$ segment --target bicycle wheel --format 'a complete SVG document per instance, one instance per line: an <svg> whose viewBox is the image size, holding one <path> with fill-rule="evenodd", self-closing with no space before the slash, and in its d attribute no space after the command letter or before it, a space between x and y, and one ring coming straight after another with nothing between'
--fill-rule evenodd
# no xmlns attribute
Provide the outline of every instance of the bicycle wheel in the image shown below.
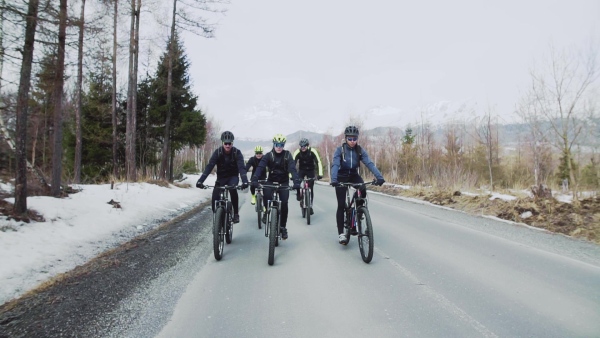
<svg viewBox="0 0 600 338"><path fill-rule="evenodd" d="M262 227L262 196L257 191L256 196L257 203L256 201L257 222L258 224L258 229L261 229Z"/></svg>
<svg viewBox="0 0 600 338"><path fill-rule="evenodd" d="M374 241L373 230L370 215L368 209L365 207L359 207L357 213L358 242L362 258L365 263L368 263L372 260L374 247ZM361 220L362 216L365 218Z"/></svg>
<svg viewBox="0 0 600 338"><path fill-rule="evenodd" d="M303 213L307 214L306 215L307 226L308 225L310 225L311 211L310 213L311 207L310 198L311 198L310 194L310 190L307 189L305 194L304 197L304 206Z"/></svg>
<svg viewBox="0 0 600 338"><path fill-rule="evenodd" d="M213 238L214 256L216 260L221 260L223 254L224 244L224 231L223 231L225 220L225 211L223 207L218 207L216 211L213 224Z"/></svg>
<svg viewBox="0 0 600 338"><path fill-rule="evenodd" d="M232 242L233 228L233 223L231 219L232 216L230 215L231 214L227 215L225 222L226 225L225 238L226 243L229 244Z"/></svg>
<svg viewBox="0 0 600 338"><path fill-rule="evenodd" d="M278 210L273 208L270 212L270 223L267 225L270 227L269 232L269 242L268 265L274 265L274 256L276 244L278 236L278 226L277 222L278 216Z"/></svg>
<svg viewBox="0 0 600 338"><path fill-rule="evenodd" d="M305 193L304 189L302 189L302 198L300 202L300 204L302 216L304 219L306 216L306 210L305 197L304 199Z"/></svg>

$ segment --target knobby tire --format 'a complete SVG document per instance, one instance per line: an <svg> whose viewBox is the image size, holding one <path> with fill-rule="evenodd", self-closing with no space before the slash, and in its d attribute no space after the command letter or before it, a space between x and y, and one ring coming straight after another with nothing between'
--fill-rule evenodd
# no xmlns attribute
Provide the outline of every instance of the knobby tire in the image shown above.
<svg viewBox="0 0 600 338"><path fill-rule="evenodd" d="M308 225L310 225L310 221L311 215L310 216L311 205L310 201L311 197L310 191L308 188L305 192L307 193L304 196L304 208L306 215L307 226Z"/></svg>
<svg viewBox="0 0 600 338"><path fill-rule="evenodd" d="M223 254L224 244L224 233L225 215L225 211L223 207L218 207L215 214L213 225L213 238L214 256L216 260L221 260Z"/></svg>
<svg viewBox="0 0 600 338"><path fill-rule="evenodd" d="M362 258L365 263L370 263L373 257L374 247L374 242L373 229L369 212L369 211L365 206L358 208L357 213L358 238L359 246ZM364 220L361 221L360 218L361 214L364 215Z"/></svg>
<svg viewBox="0 0 600 338"><path fill-rule="evenodd" d="M268 225L270 227L269 232L269 245L268 262L269 266L274 264L274 256L276 244L278 236L278 209L271 209L269 219L270 221Z"/></svg>
<svg viewBox="0 0 600 338"><path fill-rule="evenodd" d="M256 209L257 215L258 229L261 229L262 227L262 197L258 192L256 195Z"/></svg>

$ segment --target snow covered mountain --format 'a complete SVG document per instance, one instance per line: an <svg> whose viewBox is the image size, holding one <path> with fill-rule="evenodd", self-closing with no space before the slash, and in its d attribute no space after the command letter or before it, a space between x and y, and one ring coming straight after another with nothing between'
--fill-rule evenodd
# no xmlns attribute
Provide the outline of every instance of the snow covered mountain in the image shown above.
<svg viewBox="0 0 600 338"><path fill-rule="evenodd" d="M442 101L419 107L409 111L389 106L376 106L369 109L358 117L364 122L363 128L368 129L374 129L380 127L397 127L403 130L409 125L414 126L424 123L435 125L440 125L448 122L457 121L467 121L482 116L483 112L477 110L476 103L466 102L457 102Z"/></svg>
<svg viewBox="0 0 600 338"><path fill-rule="evenodd" d="M272 100L249 108L227 121L223 121L224 129L230 130L234 132L236 139L248 141L259 141L270 140L275 134L280 133L284 135L288 135L300 130L318 130L317 126L304 117L290 105L282 101L276 100Z"/></svg>

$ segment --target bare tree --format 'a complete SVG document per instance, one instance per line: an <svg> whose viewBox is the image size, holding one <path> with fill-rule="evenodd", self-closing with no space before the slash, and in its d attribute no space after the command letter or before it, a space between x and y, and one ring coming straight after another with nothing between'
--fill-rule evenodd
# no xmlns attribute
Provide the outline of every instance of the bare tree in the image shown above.
<svg viewBox="0 0 600 338"><path fill-rule="evenodd" d="M113 175L114 179L118 177L117 154L118 149L117 126L117 56L117 38L118 10L118 0L113 0L114 4L113 21L113 40L112 63L112 100L111 104L112 120L112 155Z"/></svg>
<svg viewBox="0 0 600 338"><path fill-rule="evenodd" d="M141 6L141 0L137 0L137 5L135 0L131 0L131 19L130 32L129 55L129 67L128 90L126 126L126 165L127 179L130 181L137 181L136 168L136 154L135 150L136 142L136 124L137 86L137 66L139 50L139 25Z"/></svg>
<svg viewBox="0 0 600 338"><path fill-rule="evenodd" d="M54 85L54 92L53 96L54 104L54 143L52 161L52 173L51 194L54 196L60 196L62 169L62 159L63 115L63 99L64 79L65 57L66 30L67 22L67 0L60 0L59 11L59 22L58 45L57 61Z"/></svg>
<svg viewBox="0 0 600 338"><path fill-rule="evenodd" d="M478 126L475 128L477 141L485 148L486 159L488 170L490 188L490 192L494 190L494 178L493 171L494 165L498 158L497 151L498 153L497 134L497 123L492 123L492 114L490 109L485 113Z"/></svg>
<svg viewBox="0 0 600 338"><path fill-rule="evenodd" d="M541 70L535 69L531 71L532 86L531 95L539 107L541 113L549 124L554 137L554 144L563 154L568 176L570 181L570 185L573 189L573 197L577 201L577 181L573 166L572 148L578 141L584 128L586 112L590 109L589 105L591 101L585 101L591 93L592 84L596 82L599 76L597 54L595 48L580 57L566 51L558 51L551 47L549 57L546 64L547 69Z"/></svg>
<svg viewBox="0 0 600 338"><path fill-rule="evenodd" d="M74 183L80 183L81 179L81 169L82 147L82 132L81 128L82 108L82 93L83 71L83 47L85 23L85 8L86 0L82 0L79 24L78 49L77 76L75 124L75 140L76 138L74 165Z"/></svg>
<svg viewBox="0 0 600 338"><path fill-rule="evenodd" d="M25 36L23 48L23 58L21 68L16 111L16 157L17 167L15 187L15 195L14 212L17 214L24 214L27 210L27 179L26 175L27 171L26 145L27 133L28 97L29 94L35 37L39 4L38 0L29 0L26 19Z"/></svg>

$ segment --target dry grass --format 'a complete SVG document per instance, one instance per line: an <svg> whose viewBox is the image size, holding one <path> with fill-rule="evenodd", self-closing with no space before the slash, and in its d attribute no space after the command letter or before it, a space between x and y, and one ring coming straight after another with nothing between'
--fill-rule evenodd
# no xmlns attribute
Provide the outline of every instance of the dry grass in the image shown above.
<svg viewBox="0 0 600 338"><path fill-rule="evenodd" d="M600 198L596 196L584 199L574 203L562 203L553 198L549 199L536 199L528 197L523 194L513 201L507 201L500 199L490 200L490 195L481 195L473 196L460 193L460 191L438 190L427 188L404 189L387 186L383 187L373 187L373 189L390 195L403 196L421 199L436 205L440 205L467 212L471 214L495 216L499 218L525 224L550 231L588 240L600 244ZM515 195L513 191L505 193ZM527 217L530 212L531 216Z"/></svg>

